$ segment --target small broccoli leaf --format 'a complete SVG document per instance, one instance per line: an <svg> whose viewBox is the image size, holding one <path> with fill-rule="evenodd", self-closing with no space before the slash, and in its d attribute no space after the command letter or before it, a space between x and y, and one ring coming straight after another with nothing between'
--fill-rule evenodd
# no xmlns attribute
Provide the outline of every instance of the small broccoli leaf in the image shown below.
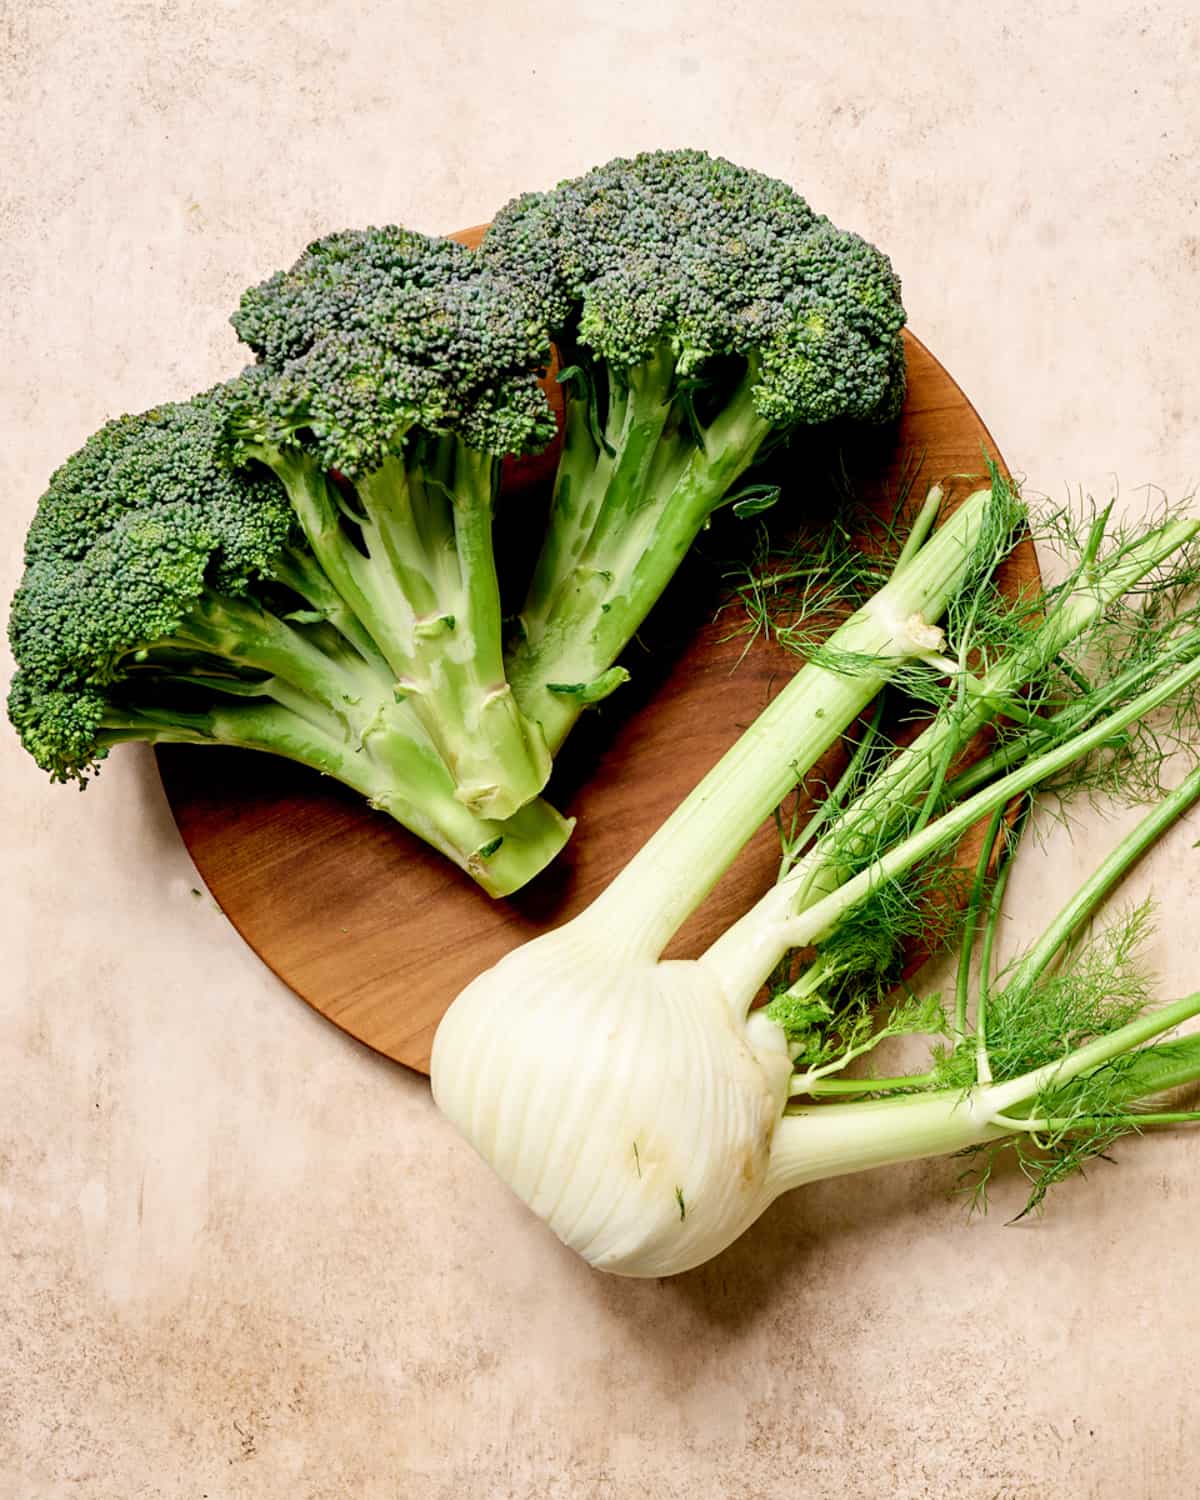
<svg viewBox="0 0 1200 1500"><path fill-rule="evenodd" d="M574 364L561 369L557 376L557 383L575 388L576 395L587 402L587 413L590 432L597 447L612 458L616 451L604 432L600 416L598 397L591 372L582 364Z"/></svg>
<svg viewBox="0 0 1200 1500"><path fill-rule="evenodd" d="M746 519L759 515L775 506L780 499L781 491L778 485L756 484L745 487L725 502L732 506L733 514L740 519Z"/></svg>
<svg viewBox="0 0 1200 1500"><path fill-rule="evenodd" d="M629 671L616 665L589 682L567 683L546 683L547 690L555 694L574 697L584 705L597 704L630 679Z"/></svg>

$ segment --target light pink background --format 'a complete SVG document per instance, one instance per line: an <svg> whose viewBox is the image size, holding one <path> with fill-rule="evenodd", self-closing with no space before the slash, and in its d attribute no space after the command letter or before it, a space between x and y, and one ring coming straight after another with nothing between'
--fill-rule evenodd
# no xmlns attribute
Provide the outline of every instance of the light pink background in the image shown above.
<svg viewBox="0 0 1200 1500"><path fill-rule="evenodd" d="M4 730L0 932L0 1495L5 1500L252 1500L675 1500L679 1497L958 1497L962 1500L1175 1500L1195 1493L1199 1135L1148 1138L1060 1193L1045 1221L1004 1228L1019 1185L1001 1185L992 1217L968 1222L944 1163L824 1185L782 1202L736 1249L705 1269L663 1285L609 1281L571 1261L434 1114L425 1082L371 1056L300 1005L241 944L188 866L147 752L122 750L87 796L48 785ZM1148 481L1180 496L1200 474L1196 418L1200 340L1200 29L1192 5L1032 4L587 3L561 6L234 0L9 0L0 7L0 451L4 488L0 595L12 593L25 525L50 469L108 416L190 393L232 370L239 357L225 319L239 291L331 228L394 220L437 231L483 220L505 198L635 148L696 143L790 179L826 213L886 246L904 277L912 325L967 389L1013 465L1054 496L1082 487L1132 506ZM1195 819L1129 883L1159 893L1164 996L1198 984ZM1012 932L1058 897L1120 828L1094 817L1021 858Z"/></svg>

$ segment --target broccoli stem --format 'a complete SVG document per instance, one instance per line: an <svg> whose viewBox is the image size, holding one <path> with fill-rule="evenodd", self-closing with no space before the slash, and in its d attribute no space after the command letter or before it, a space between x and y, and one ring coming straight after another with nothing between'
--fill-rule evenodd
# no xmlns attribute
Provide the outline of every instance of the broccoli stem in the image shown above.
<svg viewBox="0 0 1200 1500"><path fill-rule="evenodd" d="M405 697L450 770L460 802L489 820L509 817L538 794L550 775L550 756L539 728L523 716L505 677L502 653L502 615L492 540L492 514L498 462L453 437L416 439L404 458L393 456L355 482L356 508L302 451L261 446L254 454L280 477L319 564L361 628L342 631L357 643L364 632L390 670L397 691ZM303 594L307 580L298 577L294 586Z"/></svg>
<svg viewBox="0 0 1200 1500"><path fill-rule="evenodd" d="M750 367L710 426L694 435L677 397L675 360L664 350L608 380L603 432L597 431L598 371L593 368L574 382L585 387L568 398L564 438L547 533L520 616L521 634L507 657L508 676L521 708L541 725L552 753L557 750L585 707L625 679L610 672L715 509L755 457L772 428L755 411L751 394L755 379Z"/></svg>
<svg viewBox="0 0 1200 1500"><path fill-rule="evenodd" d="M318 613L352 645L364 659L383 673L390 669L371 636L332 586L309 552L297 548L290 550L276 559L273 574L275 580L287 586Z"/></svg>
<svg viewBox="0 0 1200 1500"><path fill-rule="evenodd" d="M375 620L375 609L362 584L363 558L346 537L342 522L342 513L335 490L326 474L301 449L283 449L266 445L248 446L247 453L272 470L279 479L320 568L346 607L378 646L380 622Z"/></svg>
<svg viewBox="0 0 1200 1500"><path fill-rule="evenodd" d="M360 529L370 557L368 590L382 602L380 612L394 628L381 645L414 709L449 765L464 803L486 816L507 817L540 792L550 774L550 754L539 728L522 715L506 678L502 650L502 616L492 537L493 500L497 479L497 461L452 437L423 440L408 463L392 457L356 484L365 513Z"/></svg>
<svg viewBox="0 0 1200 1500"><path fill-rule="evenodd" d="M488 819L464 804L440 753L406 703L397 702L390 672L381 672L326 625L293 625L251 601L212 594L200 598L169 641L143 649L147 669L131 671L127 692L106 714L102 739L109 746L122 740L224 744L274 753L309 766L348 785L447 856L493 896L507 895L532 879L563 847L572 826L542 799L534 799L507 820ZM186 705L188 684L209 693L220 692L240 701L191 712ZM239 672L222 679L221 664L232 664ZM181 643L198 653L189 663Z"/></svg>
<svg viewBox="0 0 1200 1500"><path fill-rule="evenodd" d="M252 599L207 593L198 599L173 636L171 645L185 644L210 655L285 681L320 705L348 726L350 710L366 696L379 693L388 683L335 633L319 645L313 632L283 620Z"/></svg>

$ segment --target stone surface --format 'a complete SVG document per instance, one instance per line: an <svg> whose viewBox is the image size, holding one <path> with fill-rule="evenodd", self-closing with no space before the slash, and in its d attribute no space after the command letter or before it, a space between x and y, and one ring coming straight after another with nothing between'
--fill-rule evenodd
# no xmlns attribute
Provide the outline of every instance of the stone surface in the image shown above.
<svg viewBox="0 0 1200 1500"><path fill-rule="evenodd" d="M572 1261L507 1195L433 1111L425 1082L378 1060L308 1012L243 947L188 867L147 752L118 753L87 796L49 786L3 731L0 1127L0 1495L5 1499L405 1500L841 1496L1158 1500L1194 1490L1197 1136L1136 1141L1064 1191L1045 1221L1004 1228L1020 1188L1005 1180L989 1220L967 1220L946 1163L875 1175L795 1194L715 1264L667 1284L608 1281ZM252 5L242 0L10 0L0 8L0 235L4 508L0 596L16 584L22 531L48 472L107 416L191 392L234 368L238 355L225 318L239 290L329 228L398 219L433 230L479 221L510 195L639 147L697 143L791 179L835 219L884 244L903 273L912 324L974 399L1012 465L1054 496L1084 488L1135 506L1146 483L1180 496L1198 475L1200 26L1190 5L1000 5L580 4L553 14L522 1L450 11L427 0ZM1154 957L1168 995L1195 986L1196 819L1128 882L1160 896L1162 921ZM1024 851L1009 928L1014 934L1117 836L1119 822L1088 815L1074 834Z"/></svg>

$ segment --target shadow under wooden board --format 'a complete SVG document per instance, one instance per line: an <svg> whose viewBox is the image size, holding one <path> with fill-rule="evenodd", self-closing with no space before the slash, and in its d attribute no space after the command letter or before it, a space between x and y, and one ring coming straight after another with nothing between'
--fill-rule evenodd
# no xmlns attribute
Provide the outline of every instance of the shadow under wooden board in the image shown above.
<svg viewBox="0 0 1200 1500"><path fill-rule="evenodd" d="M795 670L796 658L760 640L743 656L746 638L732 635L733 611L714 622L720 579L711 558L745 547L752 524L729 519L699 558L686 564L625 659L634 680L582 721L558 758L547 796L578 821L574 836L552 866L515 897L496 902L403 829L337 783L277 758L229 749L165 745L156 751L163 783L184 843L208 887L242 937L301 998L363 1043L412 1068L427 1073L433 1033L448 1004L470 979L524 940L578 912L599 892ZM964 394L919 340L907 335L910 387L899 424L860 443L847 455L856 494L887 514L918 459L917 493L946 476L980 476L984 449L999 461L995 444ZM668 949L672 956L695 955L772 883L779 847L769 825L753 841ZM497 537L520 538L519 511L528 506L532 528L546 498L554 454L512 468L506 477ZM1038 578L1034 548L1024 541L1005 565L1004 588L1015 589ZM804 476L789 480L784 504L804 496ZM963 499L972 481L954 479L951 497ZM456 236L473 245L483 227Z"/></svg>

